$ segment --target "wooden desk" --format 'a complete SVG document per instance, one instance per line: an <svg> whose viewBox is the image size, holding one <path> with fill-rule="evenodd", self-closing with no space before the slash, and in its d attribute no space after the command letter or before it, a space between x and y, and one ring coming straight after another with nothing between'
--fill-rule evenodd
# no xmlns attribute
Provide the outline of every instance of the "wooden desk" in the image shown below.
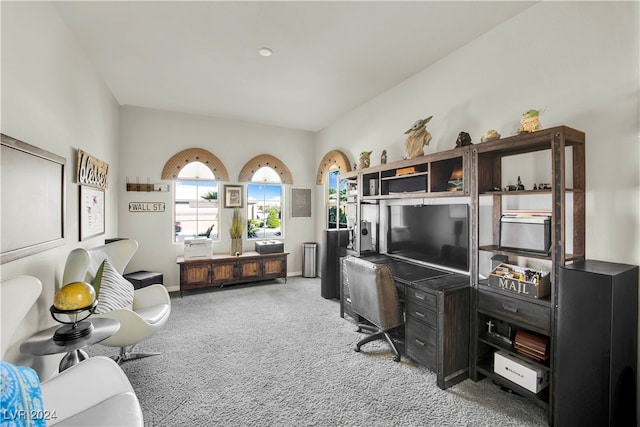
<svg viewBox="0 0 640 427"><path fill-rule="evenodd" d="M405 320L405 352L408 357L420 364L429 368L437 374L437 384L441 389L445 389L467 378L469 370L469 331L470 291L469 278L465 275L453 273L403 261L384 255L373 255L362 257L371 262L390 265L400 299L404 302ZM351 309L348 289L343 282L342 299L341 304L343 308L342 315L346 314L358 322L359 316Z"/></svg>
<svg viewBox="0 0 640 427"><path fill-rule="evenodd" d="M180 266L180 291L217 286L221 287L235 284L268 280L279 278L284 278L286 283L287 271L287 260L288 252L264 254L259 254L250 250L239 256L221 255L213 255L212 257L187 260L182 257L178 257L177 262Z"/></svg>

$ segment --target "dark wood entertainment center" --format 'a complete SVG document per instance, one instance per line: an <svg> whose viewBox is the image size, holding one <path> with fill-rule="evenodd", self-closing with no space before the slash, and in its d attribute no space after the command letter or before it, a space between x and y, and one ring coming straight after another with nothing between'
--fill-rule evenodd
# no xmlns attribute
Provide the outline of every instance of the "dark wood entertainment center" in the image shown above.
<svg viewBox="0 0 640 427"><path fill-rule="evenodd" d="M565 125L518 135L341 174L347 189L347 200L344 206L354 230L350 255L376 258L384 255L379 246L385 231L380 219L381 207L390 203L445 204L452 198L455 203L467 204L469 208L469 276L459 282L468 293L468 299L458 298L447 301L448 293L459 289L455 286L438 288L437 279L429 286L429 279L404 283L396 277L400 292L405 292L407 311L405 334L407 356L433 370L438 374L438 385L443 388L455 382L442 380L451 374L444 365L450 358L446 352L461 354L468 349L464 363L467 367L455 379L456 383L468 375L474 382L487 377L540 405L547 412L549 423L553 424L555 402L565 402L567 390L556 385L571 382L570 374L557 371L559 362L580 356L567 354L570 349L558 345L559 319L569 318L574 307L560 300L561 270L564 266L585 259L585 134ZM550 253L506 249L500 246L500 225L502 216L512 197L532 204L541 203L550 213ZM485 271L481 276L480 255L486 258L496 255L505 256L511 262L538 263L547 266L550 279L550 294L541 298L532 298L489 286ZM494 352L505 352L515 359L544 372L549 378L549 385L536 394L494 372ZM502 176L503 160L526 159L517 161L540 161L540 157L540 152L550 172L542 189L532 189L532 183L525 190L506 188L506 179ZM548 342L548 360L538 360L517 351L513 346L488 335L488 322L504 325L514 334L519 331L535 335ZM446 320L452 311L468 320L468 333L463 333L441 346L444 337L450 336ZM627 301L633 313L625 317L625 325L615 325L635 338L637 328L637 275L634 284L636 297ZM361 225L364 218L372 218L369 232L379 244L369 250L361 250ZM350 315L348 289L343 289L341 300L342 314ZM615 356L636 361L636 346L626 346L625 354ZM462 172L462 185L451 186L449 182L454 170ZM612 315L595 311L589 315L595 319ZM422 299L414 300L411 292L422 292ZM631 370L635 384L635 361ZM590 394L589 390L581 389L580 395ZM492 225L481 229L480 223ZM491 218L484 220L488 210Z"/></svg>

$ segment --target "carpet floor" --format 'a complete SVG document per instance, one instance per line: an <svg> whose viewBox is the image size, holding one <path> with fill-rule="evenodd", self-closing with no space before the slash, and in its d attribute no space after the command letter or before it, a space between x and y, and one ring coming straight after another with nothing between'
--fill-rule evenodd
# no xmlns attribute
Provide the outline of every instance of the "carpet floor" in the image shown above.
<svg viewBox="0 0 640 427"><path fill-rule="evenodd" d="M172 298L172 314L165 328L148 340L138 345L137 351L160 351L162 355L128 362L122 366L136 391L142 407L146 426L547 426L545 412L522 397L502 391L487 378L476 383L468 379L446 390L437 388L435 374L404 357L398 364L392 360L392 353L386 343L379 341L365 345L360 353L353 352L354 345L362 336L353 324L339 317L339 302L320 297L320 280L292 277L285 284L280 280L187 294ZM113 355L117 349L96 345L89 349L90 355Z"/></svg>

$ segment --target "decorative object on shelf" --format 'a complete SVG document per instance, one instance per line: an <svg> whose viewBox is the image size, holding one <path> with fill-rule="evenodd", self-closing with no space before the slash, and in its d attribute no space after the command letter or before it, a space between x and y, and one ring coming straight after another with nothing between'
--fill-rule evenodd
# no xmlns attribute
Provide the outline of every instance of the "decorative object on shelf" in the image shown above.
<svg viewBox="0 0 640 427"><path fill-rule="evenodd" d="M224 192L225 196L224 201L224 208L243 208L243 186L239 185L224 185Z"/></svg>
<svg viewBox="0 0 640 427"><path fill-rule="evenodd" d="M412 166L410 167L400 168L396 169L396 176L400 176L410 174L412 174L416 172L416 167Z"/></svg>
<svg viewBox="0 0 640 427"><path fill-rule="evenodd" d="M370 166L370 156L372 152L373 151L364 151L360 153L360 155L358 169L362 169L367 168Z"/></svg>
<svg viewBox="0 0 640 427"><path fill-rule="evenodd" d="M53 337L54 341L63 345L65 342L85 337L91 334L93 327L92 323L85 320L94 313L98 303L93 286L85 282L73 282L64 286L55 293L53 305L50 308L50 312L54 320L65 325L57 329ZM60 314L68 319L58 318Z"/></svg>
<svg viewBox="0 0 640 427"><path fill-rule="evenodd" d="M234 210L230 228L229 231L231 239L231 246L230 255L235 255L237 256L242 254L242 236L244 228L242 219L239 208L235 208Z"/></svg>
<svg viewBox="0 0 640 427"><path fill-rule="evenodd" d="M136 183L130 183L128 177L126 177L126 191L149 192L169 192L169 184L151 184L149 178L147 178L147 182L143 184L139 183L139 179L140 178L136 177Z"/></svg>
<svg viewBox="0 0 640 427"><path fill-rule="evenodd" d="M525 190L525 187L521 180L521 176L518 176L516 185L511 184L504 187L504 191L521 191Z"/></svg>
<svg viewBox="0 0 640 427"><path fill-rule="evenodd" d="M550 183L540 183L536 185L535 183L533 186L533 190L551 190L551 188L552 188Z"/></svg>
<svg viewBox="0 0 640 427"><path fill-rule="evenodd" d="M521 125L517 130L518 134L524 133L528 133L538 131L540 127L539 119L540 111L538 110L532 109L523 113L520 121Z"/></svg>
<svg viewBox="0 0 640 427"><path fill-rule="evenodd" d="M456 148L462 147L470 145L473 145L471 141L472 141L470 134L466 132L462 131L458 134L458 136L456 142Z"/></svg>
<svg viewBox="0 0 640 427"><path fill-rule="evenodd" d="M532 298L542 298L550 294L550 281L549 272L545 272L518 266L503 263L498 266L490 273L488 285L492 287Z"/></svg>
<svg viewBox="0 0 640 427"><path fill-rule="evenodd" d="M494 129L487 131L481 138L481 142L486 142L498 139L502 136Z"/></svg>
<svg viewBox="0 0 640 427"><path fill-rule="evenodd" d="M428 118L418 120L413 124L411 128L404 132L404 134L408 134L405 144L407 155L409 159L424 155L424 146L429 144L432 138L431 134L427 131L426 126L433 116L429 116Z"/></svg>
<svg viewBox="0 0 640 427"><path fill-rule="evenodd" d="M380 163L382 164L386 164L387 162L387 151L385 150L383 150L381 155L381 159Z"/></svg>
<svg viewBox="0 0 640 427"><path fill-rule="evenodd" d="M515 337L514 347L517 352L525 355L537 361L544 361L550 357L548 344L549 340L548 337L543 336L522 330L518 330Z"/></svg>
<svg viewBox="0 0 640 427"><path fill-rule="evenodd" d="M463 171L462 167L453 170L450 177L448 181L447 190L450 191L461 191L463 188Z"/></svg>

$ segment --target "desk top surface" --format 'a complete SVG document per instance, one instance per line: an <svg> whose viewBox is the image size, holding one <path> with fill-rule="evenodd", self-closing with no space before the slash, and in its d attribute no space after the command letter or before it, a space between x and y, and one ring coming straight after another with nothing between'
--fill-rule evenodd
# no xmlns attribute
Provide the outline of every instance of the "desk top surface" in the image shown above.
<svg viewBox="0 0 640 427"><path fill-rule="evenodd" d="M391 257L384 254L373 254L362 257L366 260L378 264L385 264L390 266L394 279L398 282L406 284L427 285L438 282L444 286L451 286L468 281L468 277L461 274L426 266L421 265ZM442 278L444 280L433 280Z"/></svg>

